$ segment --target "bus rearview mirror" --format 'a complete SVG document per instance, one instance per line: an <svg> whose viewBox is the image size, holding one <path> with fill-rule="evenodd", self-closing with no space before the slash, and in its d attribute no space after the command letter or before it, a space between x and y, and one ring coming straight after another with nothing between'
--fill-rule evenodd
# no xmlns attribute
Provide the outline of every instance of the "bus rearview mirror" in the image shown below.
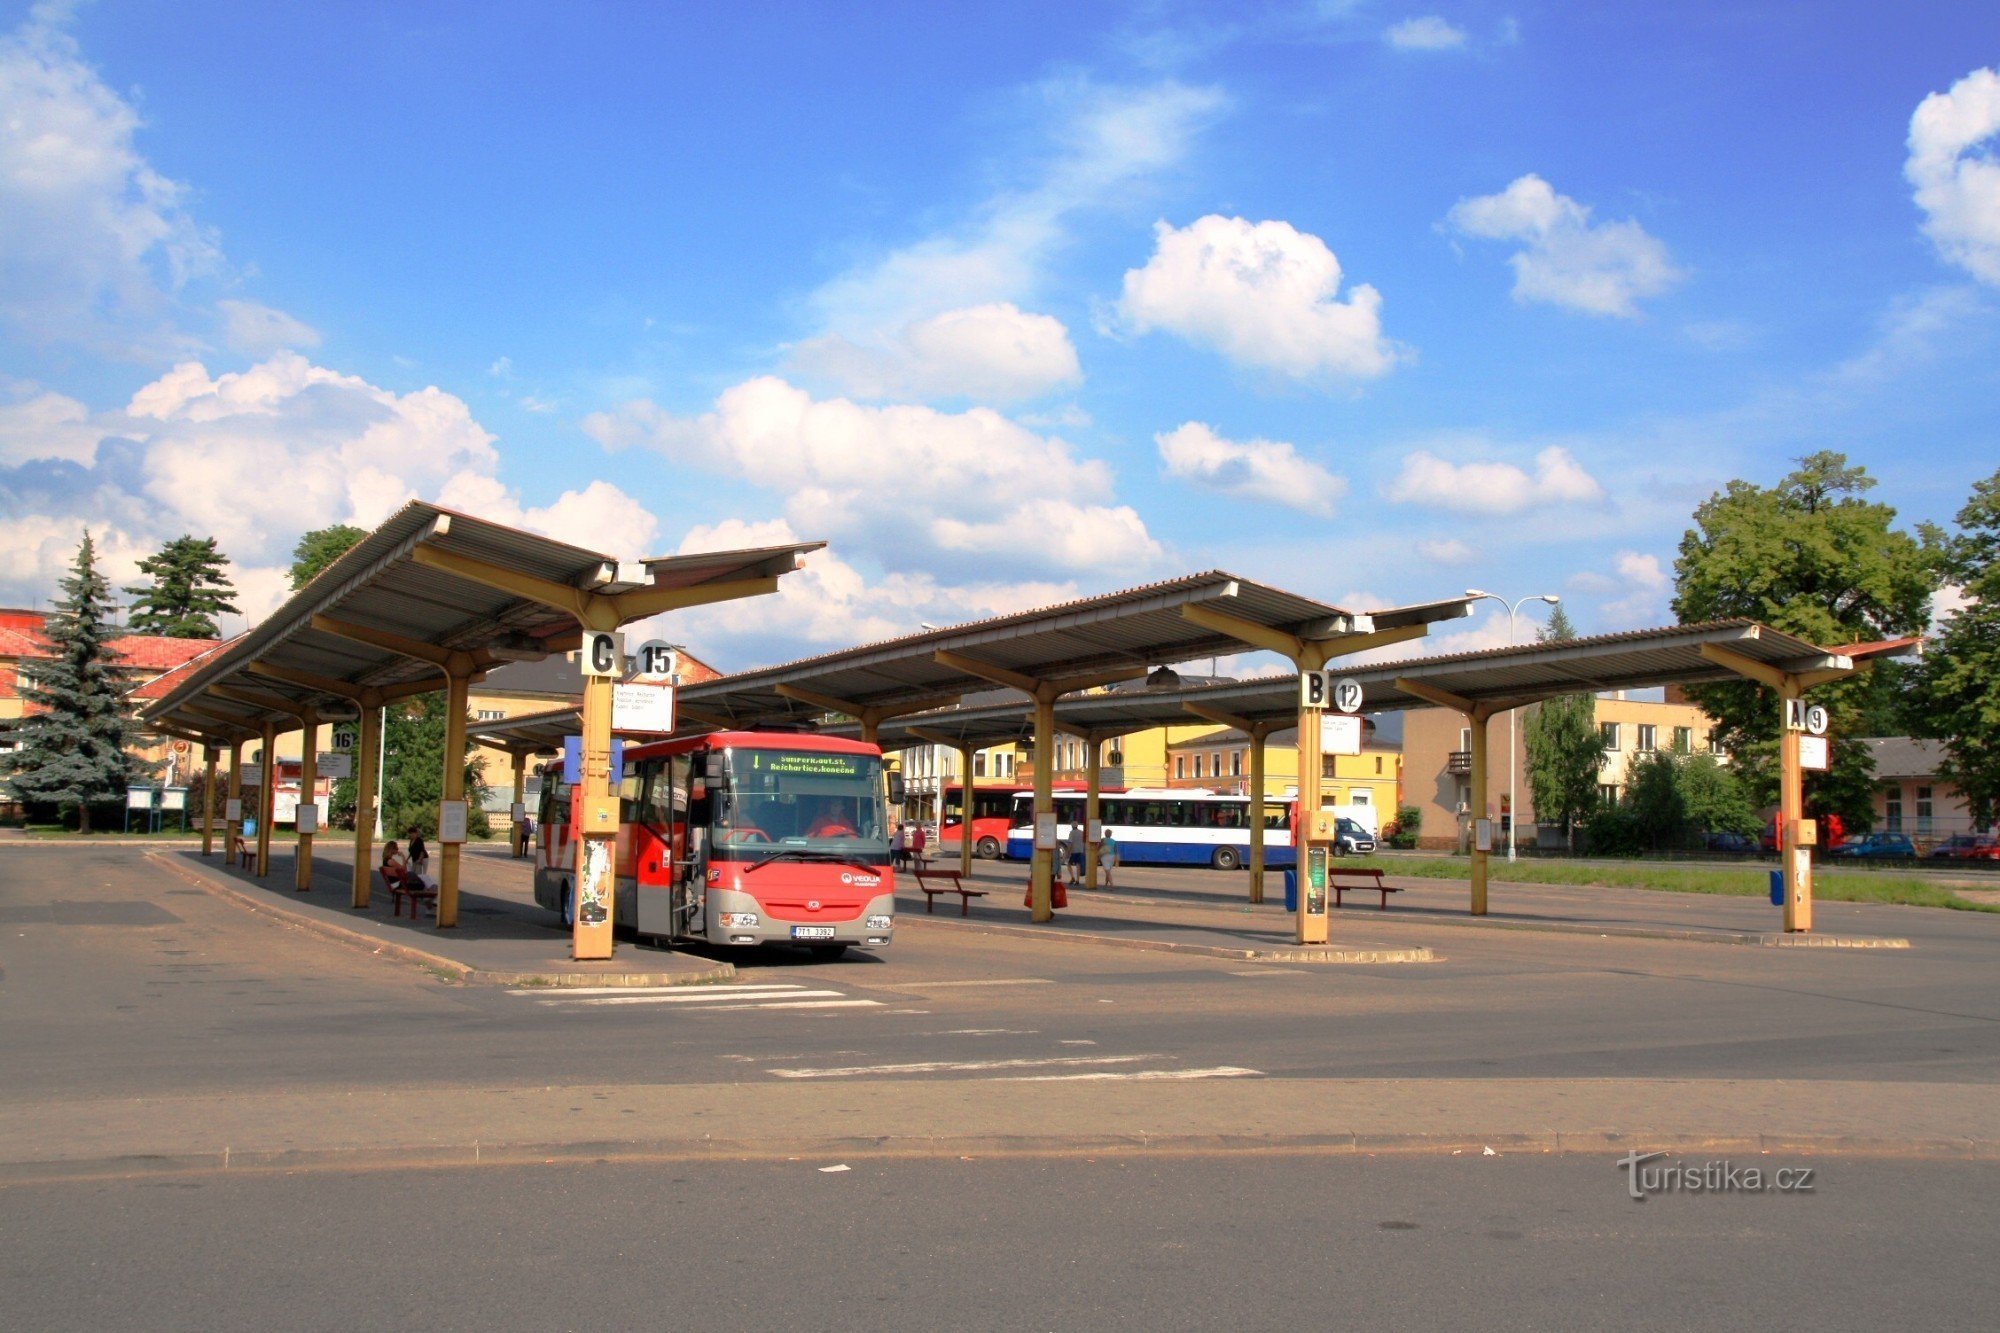
<svg viewBox="0 0 2000 1333"><path fill-rule="evenodd" d="M899 806L904 803L906 792L904 778L899 772L892 772L887 776L888 790L888 802L892 805Z"/></svg>

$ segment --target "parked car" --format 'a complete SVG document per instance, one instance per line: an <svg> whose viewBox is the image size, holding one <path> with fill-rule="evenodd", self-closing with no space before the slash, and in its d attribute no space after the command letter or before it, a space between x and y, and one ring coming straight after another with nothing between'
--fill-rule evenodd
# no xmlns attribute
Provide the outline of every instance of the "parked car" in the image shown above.
<svg viewBox="0 0 2000 1333"><path fill-rule="evenodd" d="M1985 859L2000 860L2000 837L1993 834L1961 834L1952 836L1932 850L1929 855L1930 859L1963 860Z"/></svg>
<svg viewBox="0 0 2000 1333"><path fill-rule="evenodd" d="M1758 839L1746 834L1727 832L1713 832L1707 835L1706 846L1708 851L1716 853L1747 855L1757 853L1760 849L1760 844Z"/></svg>
<svg viewBox="0 0 2000 1333"><path fill-rule="evenodd" d="M1827 814L1813 817L1817 825L1818 838L1817 847L1821 855L1833 853L1846 843L1844 824L1838 814ZM1768 854L1775 854L1779 851L1778 820L1775 815L1765 823L1759 842L1759 849Z"/></svg>
<svg viewBox="0 0 2000 1333"><path fill-rule="evenodd" d="M1377 846L1374 836L1363 826L1353 819L1342 817L1337 822L1337 855L1374 853Z"/></svg>
<svg viewBox="0 0 2000 1333"><path fill-rule="evenodd" d="M1872 832L1858 836L1832 852L1832 856L1847 859L1914 859L1918 853L1908 836L1898 832Z"/></svg>

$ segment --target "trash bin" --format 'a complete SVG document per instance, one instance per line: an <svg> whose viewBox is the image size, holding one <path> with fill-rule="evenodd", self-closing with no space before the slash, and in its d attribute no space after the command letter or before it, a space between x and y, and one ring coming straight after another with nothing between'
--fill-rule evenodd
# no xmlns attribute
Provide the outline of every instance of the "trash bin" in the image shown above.
<svg viewBox="0 0 2000 1333"><path fill-rule="evenodd" d="M1297 913L1297 884L1296 871L1289 869L1284 872L1284 893L1285 911L1292 913Z"/></svg>
<svg viewBox="0 0 2000 1333"><path fill-rule="evenodd" d="M1769 874L1769 892L1771 904L1780 907L1784 906L1785 896L1784 871L1780 870L1771 870Z"/></svg>

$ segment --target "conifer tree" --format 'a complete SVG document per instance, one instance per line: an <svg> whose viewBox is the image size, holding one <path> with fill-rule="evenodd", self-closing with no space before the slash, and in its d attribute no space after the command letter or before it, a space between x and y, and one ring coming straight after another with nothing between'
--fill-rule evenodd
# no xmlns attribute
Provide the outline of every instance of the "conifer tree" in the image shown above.
<svg viewBox="0 0 2000 1333"><path fill-rule="evenodd" d="M132 727L107 641L115 632L109 583L97 568L94 543L86 531L71 573L61 581L62 596L46 619L43 633L51 655L22 660L20 694L31 709L17 729L18 750L2 759L5 785L24 803L53 804L62 812L76 811L80 832L89 833L91 804L121 799L128 783L139 772L129 752Z"/></svg>
<svg viewBox="0 0 2000 1333"><path fill-rule="evenodd" d="M1599 777L1606 745L1596 720L1595 697L1587 693L1550 698L1535 706L1524 723L1527 775L1537 822L1547 822L1563 829L1566 845L1574 850L1574 830L1599 802ZM1561 606L1557 606L1540 638L1545 642L1558 642L1576 638L1573 625Z"/></svg>
<svg viewBox="0 0 2000 1333"><path fill-rule="evenodd" d="M237 612L233 586L224 573L225 563L214 538L197 539L189 533L166 543L158 553L139 562L138 569L152 580L149 584L127 587L125 591L135 596L129 626L134 633L183 638L219 638L218 615Z"/></svg>

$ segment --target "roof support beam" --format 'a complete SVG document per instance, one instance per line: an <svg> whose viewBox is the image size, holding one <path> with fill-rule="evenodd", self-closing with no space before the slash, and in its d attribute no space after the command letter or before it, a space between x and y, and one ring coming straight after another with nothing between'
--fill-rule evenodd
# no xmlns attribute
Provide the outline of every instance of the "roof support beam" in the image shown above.
<svg viewBox="0 0 2000 1333"><path fill-rule="evenodd" d="M454 650L408 638L396 633L337 619L323 614L314 614L310 620L311 629L375 647L388 652L435 665L449 675L471 675L496 664L487 654Z"/></svg>
<svg viewBox="0 0 2000 1333"><path fill-rule="evenodd" d="M261 662L251 662L247 668L251 673L326 693L353 702L361 709L375 709L402 699L438 691L445 688L446 681L426 678L420 680L379 687L358 686L331 678ZM469 679L479 680L485 673L478 670Z"/></svg>
<svg viewBox="0 0 2000 1333"><path fill-rule="evenodd" d="M1306 638L1201 605L1183 605L1180 614L1194 624L1231 637L1249 646L1280 653L1302 670L1317 670L1333 658L1425 637L1428 624L1414 624L1391 629Z"/></svg>
<svg viewBox="0 0 2000 1333"><path fill-rule="evenodd" d="M960 694L941 695L886 705L864 706L789 684L776 684L772 691L785 698L834 713L841 713L853 717L860 723L863 741L872 744L876 742L880 724L887 720L957 704L961 698Z"/></svg>
<svg viewBox="0 0 2000 1333"><path fill-rule="evenodd" d="M428 545L419 545L410 552L414 562L572 614L587 629L611 631L626 623L662 612L777 592L779 576L728 580L683 587L649 586L608 594L557 583L492 563ZM803 562L794 557L794 570Z"/></svg>

